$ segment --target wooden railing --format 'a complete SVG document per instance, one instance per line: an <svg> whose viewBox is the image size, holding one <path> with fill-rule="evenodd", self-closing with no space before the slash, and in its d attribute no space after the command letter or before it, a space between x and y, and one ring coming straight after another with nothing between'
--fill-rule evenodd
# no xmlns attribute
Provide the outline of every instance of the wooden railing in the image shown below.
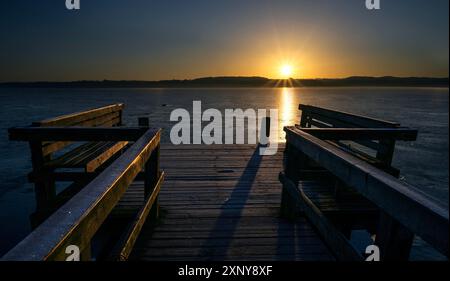
<svg viewBox="0 0 450 281"><path fill-rule="evenodd" d="M159 152L161 131L145 128L96 128L74 127L68 128L24 127L10 129L10 137L15 140L52 141L130 141L134 143L111 164L102 171L86 186L55 212L14 248L5 255L1 260L29 260L33 261L52 260L65 260L67 256L67 250L69 246L74 246L81 251L81 260L90 260L91 244L92 239L138 174L142 174L145 182L145 199L142 207L125 231L116 248L113 259L125 260L129 255L143 224L150 213L152 218L157 218L158 212L157 198L165 174L159 170Z"/></svg>
<svg viewBox="0 0 450 281"><path fill-rule="evenodd" d="M341 130L344 128L358 128L387 129L383 131L382 138L372 138L366 133L364 138L353 138L351 144L346 144L341 140L334 138L333 143L344 149L361 157L389 173L398 176L400 172L391 166L394 153L396 140L413 141L417 139L417 131L409 130L407 135L395 137L392 134L397 134L402 131L399 123L382 120L364 116L308 105L299 104L299 108L302 112L299 127L303 129L315 127L322 129L332 129L330 130L320 130L321 134L327 133L328 137L334 128L338 128ZM388 129L390 129L391 135L388 137ZM350 137L350 131L346 135ZM335 136L343 135L338 133Z"/></svg>
<svg viewBox="0 0 450 281"><path fill-rule="evenodd" d="M392 155L388 155L389 161L378 167L366 158L337 144L336 141L348 140L355 141L374 141L381 144L395 144L395 140L413 140L418 135L416 131L401 127L397 124L388 122L386 127L381 126L384 121L357 116L346 113L314 108L313 111L327 116L330 125L319 128L312 128L303 120L300 126L285 127L286 137L285 163L284 170L280 175L280 179L283 184L282 215L289 217L302 212L312 221L325 241L340 260L361 260L364 256L349 242L349 236L342 232L342 228L319 208L305 193L302 187L302 179L315 180L321 183L324 179L335 182L337 198L339 187L349 188L374 204L378 209L378 219L373 223L375 240L374 244L379 247L382 260L408 260L414 234L420 237L438 251L448 257L449 251L449 211L438 205L412 187L397 179L397 174L392 172L390 162ZM346 126L340 129L336 124L345 121ZM364 217L360 212L352 215ZM317 177L311 176L312 172L318 173ZM311 109L311 107L299 106L304 109ZM393 154L394 148L389 149ZM379 160L386 161L386 157ZM369 128L363 126L374 126Z"/></svg>
<svg viewBox="0 0 450 281"><path fill-rule="evenodd" d="M27 179L34 184L36 204L36 210L30 217L31 224L34 229L53 212L84 186L113 159L117 157L127 145L128 141L115 141L114 137L106 138L107 128L115 128L122 126L123 104L110 105L33 122L28 128L10 128L10 140L28 141L30 147L32 166L32 170ZM99 132L105 136L103 140L86 141L81 135L73 134L71 139L67 140L64 128L78 128L76 127L103 128ZM57 195L56 189L57 181L72 182L63 192ZM71 169L71 173L64 173L67 177L61 177L58 171L62 169ZM42 140L42 136L51 137L50 140ZM89 138L94 137L89 130ZM82 172L73 173L75 170L82 170ZM43 130L33 130L33 128L40 128Z"/></svg>

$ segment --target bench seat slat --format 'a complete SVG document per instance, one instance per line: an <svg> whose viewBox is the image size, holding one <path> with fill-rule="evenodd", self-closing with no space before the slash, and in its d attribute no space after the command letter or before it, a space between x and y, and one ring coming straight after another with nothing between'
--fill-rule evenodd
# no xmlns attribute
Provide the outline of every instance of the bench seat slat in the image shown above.
<svg viewBox="0 0 450 281"><path fill-rule="evenodd" d="M58 157L53 160L46 163L46 166L51 168L74 167L83 167L75 164L77 163L81 163L80 159L85 156L91 154L92 150L97 148L108 144L108 142L90 142L79 146L72 150Z"/></svg>
<svg viewBox="0 0 450 281"><path fill-rule="evenodd" d="M108 142L91 142L81 146L67 153L67 155L63 155L61 161L56 160L53 165L53 166L57 167L59 164L59 167L83 167L84 159L89 157L93 157L96 150L106 147L110 145Z"/></svg>
<svg viewBox="0 0 450 281"><path fill-rule="evenodd" d="M128 141L124 141L120 142L116 142L110 147L98 155L93 159L86 163L85 168L86 172L90 173L93 172L104 163L109 159L128 145Z"/></svg>
<svg viewBox="0 0 450 281"><path fill-rule="evenodd" d="M55 152L71 144L73 142L65 141L58 141L56 142L43 142L42 151L43 155L45 156ZM82 126L89 127L89 126L96 127L111 127L116 126L121 123L120 115L116 116L115 115L113 119L109 119L105 121L97 122L89 124L81 124ZM74 125L70 125L73 126L77 126L76 124ZM80 125L79 123L78 126Z"/></svg>
<svg viewBox="0 0 450 281"><path fill-rule="evenodd" d="M116 153L126 146L128 142L91 142L81 145L74 149L62 155L47 163L46 164L47 167L55 169L58 168L84 168L88 172L92 172L96 170L99 166L105 162Z"/></svg>

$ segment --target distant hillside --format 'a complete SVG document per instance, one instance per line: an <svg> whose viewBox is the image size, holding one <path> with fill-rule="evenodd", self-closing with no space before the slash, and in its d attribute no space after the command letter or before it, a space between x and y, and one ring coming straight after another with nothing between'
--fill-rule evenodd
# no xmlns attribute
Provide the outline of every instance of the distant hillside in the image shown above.
<svg viewBox="0 0 450 281"><path fill-rule="evenodd" d="M189 80L172 80L150 81L113 81L109 80L97 81L48 82L14 82L0 83L0 87L64 88L175 88L214 87L340 87L363 86L386 87L448 87L449 83L449 78L432 78L410 77L403 78L386 76L387 77L369 77L355 76L341 79L290 79L284 80L270 79L262 77L208 77Z"/></svg>

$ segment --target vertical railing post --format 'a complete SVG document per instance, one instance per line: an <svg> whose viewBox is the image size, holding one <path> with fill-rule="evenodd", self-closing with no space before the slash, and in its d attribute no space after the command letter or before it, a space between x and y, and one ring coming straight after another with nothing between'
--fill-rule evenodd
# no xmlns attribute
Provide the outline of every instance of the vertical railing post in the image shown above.
<svg viewBox="0 0 450 281"><path fill-rule="evenodd" d="M305 110L302 110L301 118L300 121L299 126L303 128L307 126L308 116Z"/></svg>
<svg viewBox="0 0 450 281"><path fill-rule="evenodd" d="M149 125L149 118L145 117L139 117L138 120L138 125L141 127L147 127L148 129Z"/></svg>
<svg viewBox="0 0 450 281"><path fill-rule="evenodd" d="M301 154L298 150L287 142L284 154L284 172L287 179L291 182L297 187L300 179L300 175L301 163L302 159ZM294 198L288 190L290 187L283 183L280 211L280 215L285 218L292 219L297 218L300 214L300 210L297 198Z"/></svg>
<svg viewBox="0 0 450 281"><path fill-rule="evenodd" d="M385 148L384 149L377 151L376 158L385 164L385 165L390 166L392 162L395 150L395 140L381 140L379 141L380 147L381 147Z"/></svg>
<svg viewBox="0 0 450 281"><path fill-rule="evenodd" d="M34 182L35 195L36 205L36 209L35 213L30 217L32 229L36 228L51 212L56 194L55 184L52 180L45 178L47 175L45 166L45 162L50 160L52 158L49 156L44 156L42 149L42 142L35 141L31 141L30 146L33 170L33 175L39 175Z"/></svg>
<svg viewBox="0 0 450 281"><path fill-rule="evenodd" d="M123 126L123 108L118 111L119 113L119 121L117 125L117 126L121 127L119 126Z"/></svg>
<svg viewBox="0 0 450 281"><path fill-rule="evenodd" d="M145 177L145 190L144 194L146 199L151 195L157 183L160 176L159 162L160 152L160 145L158 145L153 151L150 157L145 166L145 171L144 169ZM159 206L158 197L156 197L154 204L150 211L149 216L151 220L159 218Z"/></svg>
<svg viewBox="0 0 450 281"><path fill-rule="evenodd" d="M379 247L380 251L380 259L383 261L405 261L409 259L410 252L414 238L414 234L400 223L389 215L384 212L385 211L380 211L380 217L376 235L375 244Z"/></svg>
<svg viewBox="0 0 450 281"><path fill-rule="evenodd" d="M160 159L160 145L159 143L152 152L149 158L145 164L144 173L145 182L144 183L144 196L146 200L152 193L159 179L160 175L160 167L159 163ZM155 201L149 213L149 219L154 221L154 220L158 219L159 215L159 201L157 196ZM149 118L142 117L138 119L138 123L140 127L149 127Z"/></svg>
<svg viewBox="0 0 450 281"><path fill-rule="evenodd" d="M380 209L380 215L376 235L375 244L379 247L381 260L390 261L404 261L409 259L410 252L414 238L414 234L399 222ZM395 140L380 140L380 144L383 150L377 152L376 158L382 162L387 167L391 166L395 149ZM396 174L392 176L398 177L399 175Z"/></svg>
<svg viewBox="0 0 450 281"><path fill-rule="evenodd" d="M85 249L82 250L80 254L80 260L83 261L92 261L92 246L91 242L87 245L86 245Z"/></svg>

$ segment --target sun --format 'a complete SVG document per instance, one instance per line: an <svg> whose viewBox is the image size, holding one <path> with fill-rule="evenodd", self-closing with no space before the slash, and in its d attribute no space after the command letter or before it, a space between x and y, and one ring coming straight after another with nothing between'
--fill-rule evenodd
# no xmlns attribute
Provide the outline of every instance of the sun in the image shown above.
<svg viewBox="0 0 450 281"><path fill-rule="evenodd" d="M288 78L292 77L294 70L292 65L288 64L283 64L280 68L280 73L281 77L285 79Z"/></svg>

